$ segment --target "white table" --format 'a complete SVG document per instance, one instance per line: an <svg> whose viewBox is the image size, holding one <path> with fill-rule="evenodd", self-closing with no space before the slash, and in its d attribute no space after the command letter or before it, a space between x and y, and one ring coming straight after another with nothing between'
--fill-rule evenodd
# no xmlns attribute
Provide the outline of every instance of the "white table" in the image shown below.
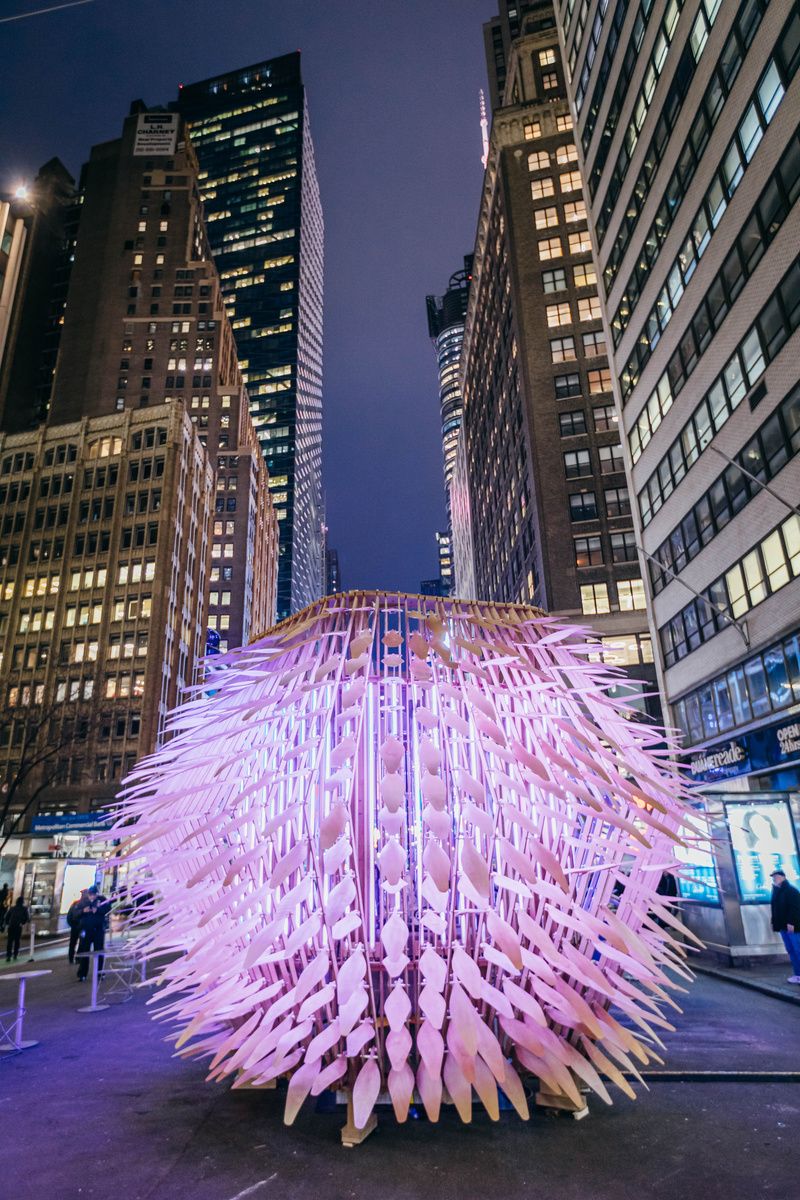
<svg viewBox="0 0 800 1200"><path fill-rule="evenodd" d="M15 1053L39 1044L34 1040L24 1041L22 1037L23 1023L25 1012L25 989L28 980L40 976L52 974L50 969L39 969L15 972L0 972L0 982L14 980L18 981L18 989L16 1009L0 1013L0 1053ZM13 1020L6 1024L7 1017L13 1017Z"/></svg>

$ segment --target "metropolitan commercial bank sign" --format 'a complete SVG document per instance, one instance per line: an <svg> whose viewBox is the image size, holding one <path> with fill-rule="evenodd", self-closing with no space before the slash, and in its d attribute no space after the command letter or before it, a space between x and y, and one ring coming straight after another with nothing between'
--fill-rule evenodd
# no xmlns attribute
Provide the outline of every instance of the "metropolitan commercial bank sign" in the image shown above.
<svg viewBox="0 0 800 1200"><path fill-rule="evenodd" d="M139 114L135 133L133 155L148 157L168 157L174 154L176 145L179 119L177 113L157 112L148 112Z"/></svg>

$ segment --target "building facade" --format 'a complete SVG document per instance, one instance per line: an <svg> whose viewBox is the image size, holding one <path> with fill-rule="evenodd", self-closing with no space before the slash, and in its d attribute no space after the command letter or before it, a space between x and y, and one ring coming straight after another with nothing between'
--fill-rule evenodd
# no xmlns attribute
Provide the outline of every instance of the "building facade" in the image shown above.
<svg viewBox="0 0 800 1200"><path fill-rule="evenodd" d="M224 651L267 629L274 621L277 574L277 524L216 271L208 249L197 182L197 163L180 116L136 104L118 139L94 147L81 179L81 212L47 423L31 433L5 434L0 441L0 629L2 633L0 771L13 796L4 822L25 830L38 809L52 817L101 807L114 797L121 777L164 736L167 713L197 678L207 644Z"/></svg>
<svg viewBox="0 0 800 1200"><path fill-rule="evenodd" d="M651 644L612 389L581 179L552 5L530 3L506 59L503 104L495 110L478 224L462 361L465 448L476 592L479 598L529 602L593 628L601 642L603 656L643 682L633 700L642 712L657 713Z"/></svg>
<svg viewBox="0 0 800 1200"><path fill-rule="evenodd" d="M449 534L452 538L451 494L457 447L461 426L463 405L460 378L460 362L472 267L472 256L467 254L464 259L464 267L451 276L445 293L441 296L428 295L426 302L429 334L433 342L437 357L445 494Z"/></svg>
<svg viewBox="0 0 800 1200"><path fill-rule="evenodd" d="M190 123L192 142L200 162L200 185L212 253L218 269L250 399L251 414L267 468L281 535L277 614L281 619L319 597L324 577L323 518L321 475L322 440L322 380L323 222L299 52L180 88L179 107Z"/></svg>
<svg viewBox="0 0 800 1200"><path fill-rule="evenodd" d="M685 746L687 763L713 820L717 863L700 865L708 886L695 895L710 939L729 946L732 955L754 955L774 949L769 923L769 871L780 861L797 882L797 796L800 785L800 516L800 393L797 364L800 347L800 138L800 6L787 0L724 4L717 0L608 5L566 1L558 11L601 286L637 542L641 544L662 691Z"/></svg>
<svg viewBox="0 0 800 1200"><path fill-rule="evenodd" d="M77 195L73 178L56 157L43 166L30 186L21 185L16 195L0 203L0 428L10 433L34 428L47 418L62 323L78 213Z"/></svg>

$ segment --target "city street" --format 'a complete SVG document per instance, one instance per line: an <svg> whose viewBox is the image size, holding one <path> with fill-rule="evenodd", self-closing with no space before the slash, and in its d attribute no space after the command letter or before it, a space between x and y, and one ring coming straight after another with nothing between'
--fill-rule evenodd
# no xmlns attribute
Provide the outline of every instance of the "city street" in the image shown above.
<svg viewBox="0 0 800 1200"><path fill-rule="evenodd" d="M44 961L54 974L32 981L25 1033L41 1045L0 1063L0 1106L6 1131L25 1128L24 1148L6 1157L4 1195L21 1200L69 1200L113 1194L121 1200L264 1200L288 1196L321 1200L374 1196L396 1200L428 1194L446 1200L504 1200L511 1196L557 1196L563 1200L627 1200L644 1196L664 1200L678 1196L748 1200L795 1195L798 1166L797 1128L800 1117L800 1007L701 975L688 996L679 1031L670 1037L665 1070L685 1072L685 1080L653 1081L635 1104L622 1097L610 1109L593 1099L589 1118L579 1122L535 1114L527 1125L508 1112L494 1126L477 1106L469 1128L447 1107L436 1131L424 1119L399 1128L389 1114L380 1115L378 1131L360 1148L345 1151L338 1143L342 1112L315 1112L310 1101L289 1130L282 1123L283 1097L273 1092L239 1093L204 1083L202 1065L172 1060L164 1027L151 1020L141 991L129 1002L92 1015L75 1011L89 996L63 960ZM4 1007L13 994L10 982L1 993Z"/></svg>

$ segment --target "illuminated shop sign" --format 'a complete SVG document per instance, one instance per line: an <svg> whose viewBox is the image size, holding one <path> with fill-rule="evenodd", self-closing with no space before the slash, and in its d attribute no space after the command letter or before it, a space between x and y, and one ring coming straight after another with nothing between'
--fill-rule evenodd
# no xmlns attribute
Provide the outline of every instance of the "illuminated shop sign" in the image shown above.
<svg viewBox="0 0 800 1200"><path fill-rule="evenodd" d="M781 724L758 729L730 740L714 744L686 757L691 782L710 783L757 771L778 768L800 758L800 720L796 717Z"/></svg>

